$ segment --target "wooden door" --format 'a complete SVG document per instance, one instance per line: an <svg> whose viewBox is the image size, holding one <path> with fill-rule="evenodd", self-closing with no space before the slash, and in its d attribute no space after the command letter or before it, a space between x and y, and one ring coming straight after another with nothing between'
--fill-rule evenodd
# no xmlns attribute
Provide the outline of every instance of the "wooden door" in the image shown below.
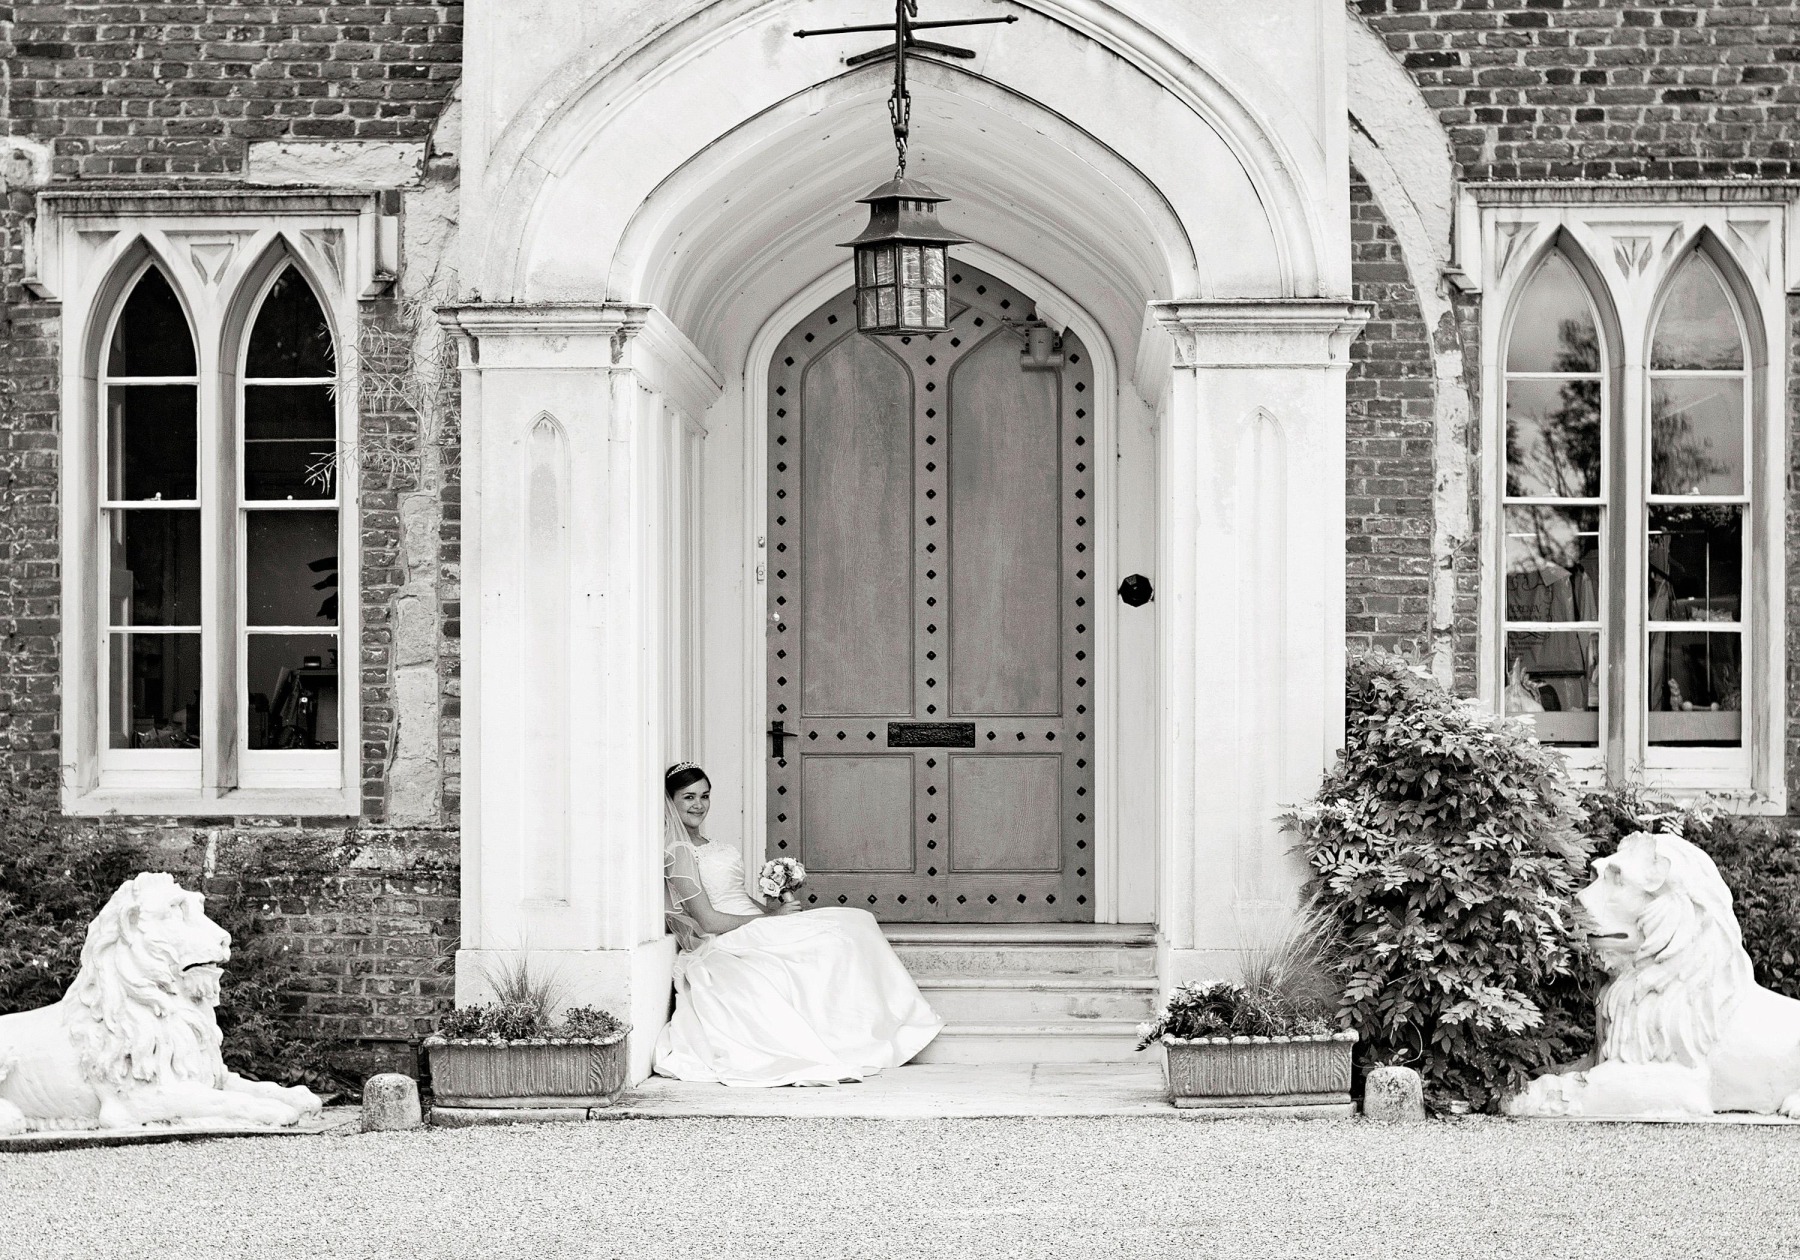
<svg viewBox="0 0 1800 1260"><path fill-rule="evenodd" d="M1092 363L1073 333L1033 358L1022 326L1034 318L1030 299L972 267L952 267L950 330L933 338L870 338L857 333L848 289L800 323L776 349L769 381L768 710L771 722L767 827L769 854L799 856L808 867L812 903L858 905L889 921L1008 922L1093 921L1094 428Z"/></svg>

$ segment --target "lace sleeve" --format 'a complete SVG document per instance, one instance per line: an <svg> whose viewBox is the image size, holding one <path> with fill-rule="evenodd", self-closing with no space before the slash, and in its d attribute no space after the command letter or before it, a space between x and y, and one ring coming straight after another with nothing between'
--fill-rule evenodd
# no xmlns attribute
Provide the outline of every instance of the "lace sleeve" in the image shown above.
<svg viewBox="0 0 1800 1260"><path fill-rule="evenodd" d="M671 806L665 812L665 921L668 930L677 937L679 947L684 950L694 949L706 937L690 907L704 892L695 848Z"/></svg>

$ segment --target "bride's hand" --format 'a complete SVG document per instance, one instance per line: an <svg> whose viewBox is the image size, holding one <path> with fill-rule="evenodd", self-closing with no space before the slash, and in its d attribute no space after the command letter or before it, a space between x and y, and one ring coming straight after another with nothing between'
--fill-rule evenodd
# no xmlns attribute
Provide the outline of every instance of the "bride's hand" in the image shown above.
<svg viewBox="0 0 1800 1260"><path fill-rule="evenodd" d="M766 910L768 914L776 916L801 912L805 908L795 899L794 901L777 901Z"/></svg>

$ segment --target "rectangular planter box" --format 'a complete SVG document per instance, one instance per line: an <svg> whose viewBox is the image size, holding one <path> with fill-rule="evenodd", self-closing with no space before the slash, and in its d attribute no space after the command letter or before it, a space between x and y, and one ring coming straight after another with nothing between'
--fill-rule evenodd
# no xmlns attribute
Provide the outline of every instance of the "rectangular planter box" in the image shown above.
<svg viewBox="0 0 1800 1260"><path fill-rule="evenodd" d="M1314 1036L1268 1037L1162 1038L1170 1100L1177 1108L1265 1115L1352 1115L1355 1109L1351 1096L1351 1052L1357 1034L1349 1032Z"/></svg>
<svg viewBox="0 0 1800 1260"><path fill-rule="evenodd" d="M570 1108L608 1106L616 1102L626 1086L628 1062L626 1037L608 1043L549 1039L511 1042L449 1041L433 1036L423 1043L429 1057L435 1101L440 1106L463 1108Z"/></svg>

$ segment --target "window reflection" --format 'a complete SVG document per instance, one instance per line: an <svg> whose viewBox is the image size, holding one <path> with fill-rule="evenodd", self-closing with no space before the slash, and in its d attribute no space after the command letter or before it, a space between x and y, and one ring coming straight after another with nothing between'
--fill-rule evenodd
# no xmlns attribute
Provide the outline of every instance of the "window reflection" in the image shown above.
<svg viewBox="0 0 1800 1260"><path fill-rule="evenodd" d="M1697 251L1682 265L1664 301L1652 347L1651 366L1653 370L1734 370L1744 368L1743 344L1738 324L1719 275Z"/></svg>
<svg viewBox="0 0 1800 1260"><path fill-rule="evenodd" d="M267 634L250 634L246 678L248 697L248 747L252 749L329 749L338 747L339 711L339 672L336 636Z"/></svg>
<svg viewBox="0 0 1800 1260"><path fill-rule="evenodd" d="M1736 495L1744 492L1744 399L1742 379L1709 377L1694 378L1662 377L1652 381L1652 493L1675 495Z"/></svg>
<svg viewBox="0 0 1800 1260"><path fill-rule="evenodd" d="M115 632L110 636L109 671L109 748L177 749L198 747L201 732L200 709L201 663L199 633L133 634Z"/></svg>
<svg viewBox="0 0 1800 1260"><path fill-rule="evenodd" d="M1743 508L1736 505L1653 505L1650 509L1648 557L1648 612L1650 621L1738 622L1741 617Z"/></svg>
<svg viewBox="0 0 1800 1260"><path fill-rule="evenodd" d="M1567 259L1560 253L1550 253L1530 282L1518 305L1511 328L1506 359L1507 372L1597 373L1600 369L1598 332L1587 290Z"/></svg>
<svg viewBox="0 0 1800 1260"><path fill-rule="evenodd" d="M1741 633L1733 632L1652 632L1649 636L1649 742L1660 745L1737 746L1741 741L1743 697L1742 684Z"/></svg>
<svg viewBox="0 0 1800 1260"><path fill-rule="evenodd" d="M1599 379L1588 380L1511 379L1507 386L1507 494L1511 497L1599 497L1601 481L1601 387Z"/></svg>
<svg viewBox="0 0 1800 1260"><path fill-rule="evenodd" d="M1504 705L1506 714L1533 716L1537 737L1545 743L1590 746L1598 744L1600 694L1598 673L1599 657L1598 631L1511 631L1506 634Z"/></svg>

